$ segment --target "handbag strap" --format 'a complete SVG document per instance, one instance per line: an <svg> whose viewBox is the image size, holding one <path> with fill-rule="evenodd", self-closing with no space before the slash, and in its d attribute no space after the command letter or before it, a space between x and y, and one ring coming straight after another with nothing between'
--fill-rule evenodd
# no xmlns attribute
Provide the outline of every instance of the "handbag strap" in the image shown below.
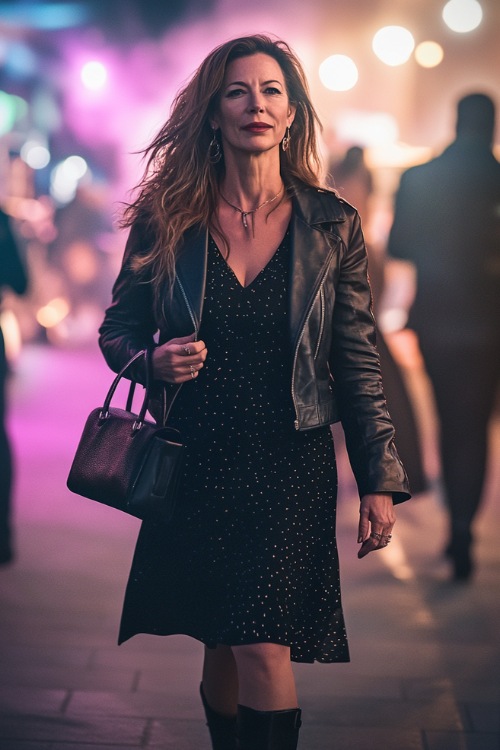
<svg viewBox="0 0 500 750"><path fill-rule="evenodd" d="M149 385L152 378L152 358L153 348L147 348L133 357L125 366L122 371L123 374L133 361L144 352L146 367L146 391L149 387ZM137 382L131 379L125 410L131 412L133 407L133 401Z"/></svg>
<svg viewBox="0 0 500 750"><path fill-rule="evenodd" d="M146 378L144 399L138 415L133 427L134 430L139 430L143 425L150 398L150 393L152 358L152 353L151 349L145 349L136 353L123 367L115 377L105 398L99 417L100 421L108 418L110 405L112 399L120 381L130 366L144 356L145 362ZM127 401L126 410L131 411L133 398L135 387L135 381L132 381L130 387Z"/></svg>

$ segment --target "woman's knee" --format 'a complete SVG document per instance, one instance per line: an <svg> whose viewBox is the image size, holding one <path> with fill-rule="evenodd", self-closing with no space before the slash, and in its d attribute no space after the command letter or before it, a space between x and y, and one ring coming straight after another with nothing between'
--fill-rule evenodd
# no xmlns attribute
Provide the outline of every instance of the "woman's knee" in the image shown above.
<svg viewBox="0 0 500 750"><path fill-rule="evenodd" d="M290 651L289 647L271 643L259 643L237 646L232 648L235 659L239 669L264 674L274 674L281 669L286 668L290 665Z"/></svg>

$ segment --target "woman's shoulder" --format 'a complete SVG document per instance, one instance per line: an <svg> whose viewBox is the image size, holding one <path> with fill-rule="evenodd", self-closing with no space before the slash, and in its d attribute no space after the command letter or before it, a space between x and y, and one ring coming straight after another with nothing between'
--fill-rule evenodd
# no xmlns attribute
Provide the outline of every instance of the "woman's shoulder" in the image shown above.
<svg viewBox="0 0 500 750"><path fill-rule="evenodd" d="M326 220L343 221L352 220L357 216L357 209L349 203L343 198L333 189L322 186L312 186L301 184L294 184L294 196L297 203L304 215L311 214L317 215L319 211L324 216Z"/></svg>
<svg viewBox="0 0 500 750"><path fill-rule="evenodd" d="M326 200L331 200L333 205L341 208L345 212L347 216L353 216L357 213L357 209L338 193L334 188L321 187L317 189L320 193L327 196Z"/></svg>
<svg viewBox="0 0 500 750"><path fill-rule="evenodd" d="M154 244L158 233L158 230L153 219L144 212L134 217L127 225L128 231L128 245L130 250L135 254L146 254Z"/></svg>

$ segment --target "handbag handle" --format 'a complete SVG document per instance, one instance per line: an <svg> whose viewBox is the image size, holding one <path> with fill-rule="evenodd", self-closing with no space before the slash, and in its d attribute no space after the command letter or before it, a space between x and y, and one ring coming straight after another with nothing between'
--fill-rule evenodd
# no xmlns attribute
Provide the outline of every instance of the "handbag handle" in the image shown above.
<svg viewBox="0 0 500 750"><path fill-rule="evenodd" d="M116 376L112 383L104 401L103 406L99 414L99 421L105 421L109 416L110 403L112 399L120 381L129 367L144 355L146 367L146 375L145 394L141 408L132 428L134 432L141 429L145 421L145 417L149 402L150 394L151 370L151 363L152 353L150 349L145 349L136 353L123 367ZM126 407L126 411L131 411L134 392L136 383L132 380L129 390Z"/></svg>
<svg viewBox="0 0 500 750"><path fill-rule="evenodd" d="M152 367L152 355L153 349L149 348L137 353L126 365L125 365L121 372L122 375L126 370L142 353L145 355L146 369L146 392L149 388L149 384L151 379ZM133 380L131 380L125 409L130 412L132 411L134 394L137 383Z"/></svg>

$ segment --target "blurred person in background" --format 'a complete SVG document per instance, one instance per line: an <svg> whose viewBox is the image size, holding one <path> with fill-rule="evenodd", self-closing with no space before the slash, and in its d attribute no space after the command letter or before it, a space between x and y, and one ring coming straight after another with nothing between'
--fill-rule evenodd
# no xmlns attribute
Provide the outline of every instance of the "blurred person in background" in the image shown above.
<svg viewBox="0 0 500 750"><path fill-rule="evenodd" d="M227 42L211 52L175 100L170 117L147 150L148 168L124 220L131 229L123 263L100 333L100 344L110 368L118 370L138 351L151 347L156 388L173 402L169 423L180 430L187 452L181 499L172 523L143 522L125 598L120 643L140 632L189 635L206 644L201 693L214 750L295 750L301 721L291 661L332 663L349 660L341 601L335 530L337 477L330 425L341 417L361 500L358 538L360 558L389 544L395 517L393 504L409 498L407 479L394 445L394 431L385 403L376 348L364 242L356 210L320 185L315 129L317 119L300 62L285 43L256 35ZM132 374L144 383L143 360Z"/></svg>
<svg viewBox="0 0 500 750"><path fill-rule="evenodd" d="M417 287L408 325L417 332L421 349L433 388L439 420L442 473L446 505L449 512L449 537L445 552L452 562L454 579L462 581L469 579L474 569L472 525L480 506L487 463L488 425L494 409L500 373L500 166L492 152L495 123L495 107L491 98L480 92L461 98L457 107L456 139L441 155L427 163L411 168L403 174L396 198L394 222L389 237L388 252L391 257L411 262L417 269Z"/></svg>
<svg viewBox="0 0 500 750"><path fill-rule="evenodd" d="M333 187L338 190L339 194L351 203L357 210L364 225L368 225L370 209L370 198L374 192L373 176L365 161L365 149L358 145L353 145L347 149L343 157L330 165L328 182Z"/></svg>
<svg viewBox="0 0 500 750"><path fill-rule="evenodd" d="M4 336L0 325L0 564L6 564L12 561L14 556L12 534L11 502L13 474L12 457L10 444L6 426L6 389L9 366L6 356ZM27 276L24 265L21 260L17 244L11 228L8 215L0 208L0 295L3 289L8 288L19 294L23 294L27 288Z"/></svg>
<svg viewBox="0 0 500 750"><path fill-rule="evenodd" d="M382 331L377 328L377 347L380 355L382 375L390 414L396 430L398 451L407 472L413 494L424 492L428 485L424 469L422 452L417 422L412 401L400 366L394 357ZM353 205L359 213L363 227L370 226L371 217L371 198L374 193L374 181L372 173L366 162L364 146L354 145L348 148L342 158L331 163L329 169L328 184L337 191L339 195ZM385 254L374 250L367 240L368 264L370 281L373 294L374 311L376 317L384 289Z"/></svg>

